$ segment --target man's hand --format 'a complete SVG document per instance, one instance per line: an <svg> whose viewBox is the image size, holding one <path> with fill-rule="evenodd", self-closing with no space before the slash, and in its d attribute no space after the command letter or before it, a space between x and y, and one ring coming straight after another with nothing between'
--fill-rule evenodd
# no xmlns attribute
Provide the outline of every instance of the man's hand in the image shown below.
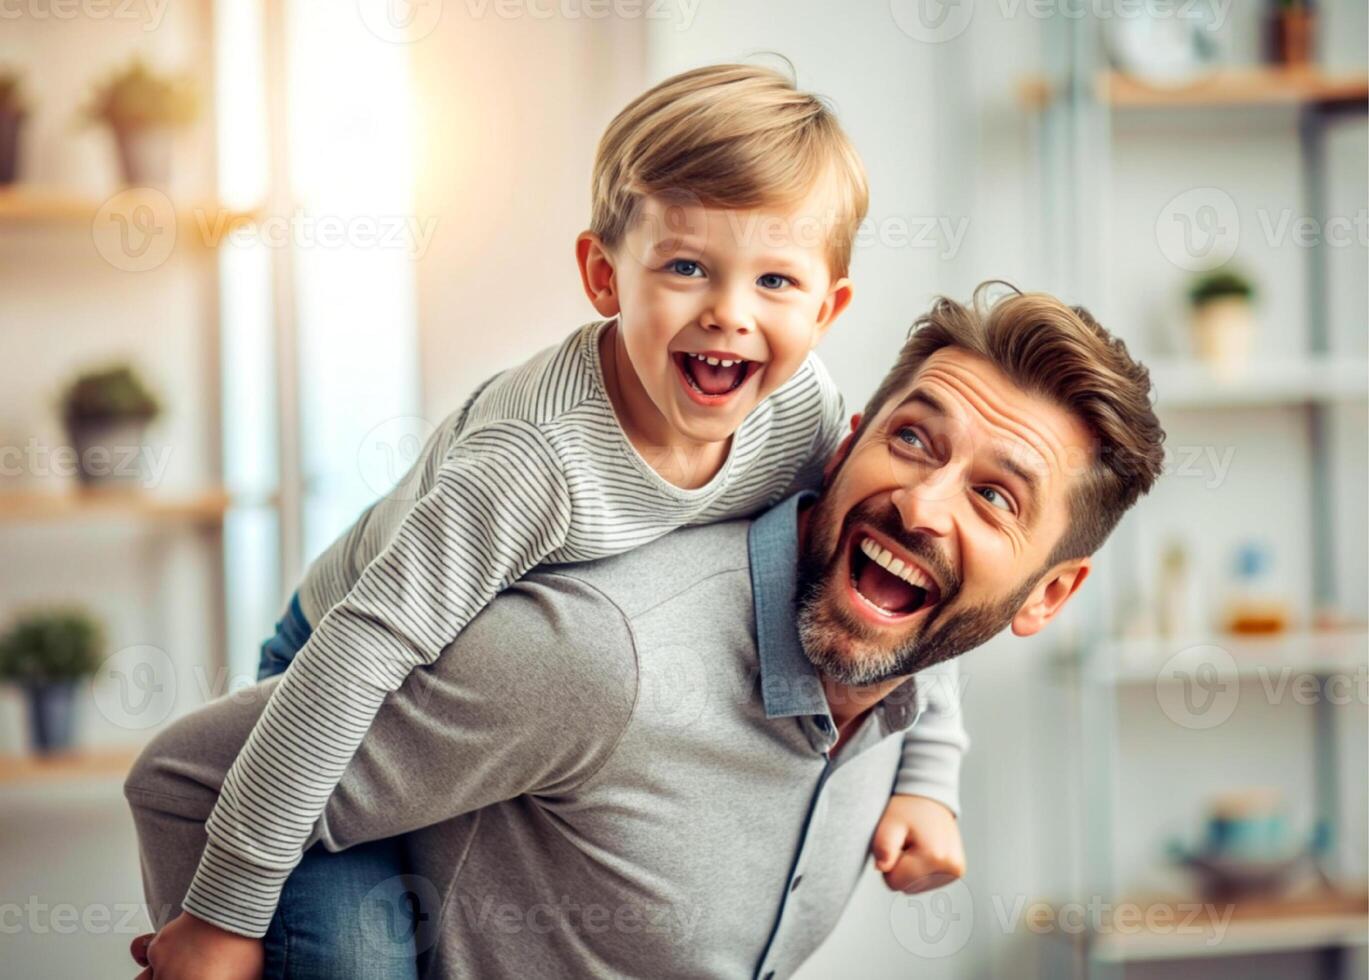
<svg viewBox="0 0 1369 980"><path fill-rule="evenodd" d="M962 877L965 870L965 856L956 818L944 805L928 798L913 795L893 794L871 841L876 868L882 872L888 888L911 894L936 889Z"/></svg>
<svg viewBox="0 0 1369 980"><path fill-rule="evenodd" d="M263 941L232 933L183 912L154 936L140 936L133 941L130 951L138 965L146 967L136 980L228 980L260 980L264 964Z"/></svg>

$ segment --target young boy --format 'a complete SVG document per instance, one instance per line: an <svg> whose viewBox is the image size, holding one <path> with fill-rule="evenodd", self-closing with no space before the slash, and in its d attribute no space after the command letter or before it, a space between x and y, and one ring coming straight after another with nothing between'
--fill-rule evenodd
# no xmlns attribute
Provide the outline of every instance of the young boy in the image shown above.
<svg viewBox="0 0 1369 980"><path fill-rule="evenodd" d="M281 891L316 821L385 697L417 667L430 663L493 597L538 564L593 560L637 547L679 527L751 515L804 486L814 486L843 433L844 403L812 349L852 299L847 269L854 235L868 205L864 168L827 106L769 69L727 64L683 73L646 92L615 117L599 145L594 168L591 228L577 239L576 254L585 292L602 319L581 327L562 343L489 380L440 426L409 473L313 563L262 658L264 675L290 668L229 773L206 829L209 839L180 916L159 937L158 978L203 968L206 950L266 932ZM951 811L917 797L895 797L877 836L879 868L890 871L904 846L959 852ZM957 744L958 720L941 703L913 733ZM954 785L956 762L926 775L928 785Z"/></svg>

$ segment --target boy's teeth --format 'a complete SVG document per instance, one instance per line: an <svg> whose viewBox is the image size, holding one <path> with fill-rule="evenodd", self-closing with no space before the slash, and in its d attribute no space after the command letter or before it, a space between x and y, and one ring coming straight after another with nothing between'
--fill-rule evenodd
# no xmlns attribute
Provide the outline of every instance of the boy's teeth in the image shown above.
<svg viewBox="0 0 1369 980"><path fill-rule="evenodd" d="M744 363L743 359L734 359L730 360L724 359L720 359L709 356L698 354L689 354L695 359L713 366L731 367L735 365Z"/></svg>
<svg viewBox="0 0 1369 980"><path fill-rule="evenodd" d="M934 584L917 566L905 563L902 559L898 559L889 551L870 538L864 536L860 543L860 548L870 559L895 576L912 585L930 591Z"/></svg>

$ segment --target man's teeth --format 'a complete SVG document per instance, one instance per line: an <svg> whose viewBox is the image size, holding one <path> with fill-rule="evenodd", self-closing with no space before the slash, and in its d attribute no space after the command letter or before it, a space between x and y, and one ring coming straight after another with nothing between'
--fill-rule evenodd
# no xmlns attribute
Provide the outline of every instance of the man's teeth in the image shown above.
<svg viewBox="0 0 1369 980"><path fill-rule="evenodd" d="M860 548L870 559L892 574L906 582L929 593L935 589L935 583L915 565L906 563L869 537L863 537L860 542Z"/></svg>
<svg viewBox="0 0 1369 980"><path fill-rule="evenodd" d="M687 356L689 356L713 366L730 367L737 364L742 364L746 362L742 359L730 360L722 360L715 358L692 353Z"/></svg>

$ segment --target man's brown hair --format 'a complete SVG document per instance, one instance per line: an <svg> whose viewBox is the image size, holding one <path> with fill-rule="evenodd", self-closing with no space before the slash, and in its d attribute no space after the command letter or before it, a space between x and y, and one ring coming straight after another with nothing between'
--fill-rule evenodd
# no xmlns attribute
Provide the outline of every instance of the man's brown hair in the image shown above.
<svg viewBox="0 0 1369 980"><path fill-rule="evenodd" d="M1022 293L1006 283L990 281L980 284L969 307L942 296L916 321L897 360L867 404L855 441L888 401L911 383L929 357L938 350L952 346L986 358L1025 392L1050 400L1084 422L1094 439L1094 454L1087 471L1073 478L1068 503L1069 522L1042 571L1062 561L1090 556L1102 545L1125 512L1153 486L1162 469L1165 434L1151 406L1149 369L1129 356L1125 343L1105 330L1084 307L1071 307L1045 293ZM989 292L996 285L1012 292L990 303Z"/></svg>

